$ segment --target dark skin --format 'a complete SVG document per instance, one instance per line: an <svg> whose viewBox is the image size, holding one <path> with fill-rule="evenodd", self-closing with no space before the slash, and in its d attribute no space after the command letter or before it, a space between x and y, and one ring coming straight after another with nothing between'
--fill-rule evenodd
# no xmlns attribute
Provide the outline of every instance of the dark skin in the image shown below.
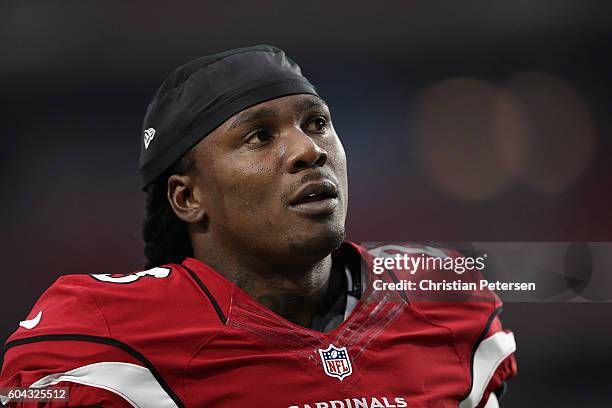
<svg viewBox="0 0 612 408"><path fill-rule="evenodd" d="M177 216L187 224L195 258L209 265L226 278L240 287L269 309L296 324L309 328L314 316L325 307L331 289L339 286L330 284L332 265L331 253L344 240L347 203L347 178L345 153L332 124L329 110L324 101L314 95L298 94L279 98L256 105L233 116L202 140L195 148L196 170L186 175L172 175L168 181L168 198ZM309 193L309 186L319 192L323 185L327 188L325 197L314 203L301 203L305 195L313 200L320 198Z"/></svg>

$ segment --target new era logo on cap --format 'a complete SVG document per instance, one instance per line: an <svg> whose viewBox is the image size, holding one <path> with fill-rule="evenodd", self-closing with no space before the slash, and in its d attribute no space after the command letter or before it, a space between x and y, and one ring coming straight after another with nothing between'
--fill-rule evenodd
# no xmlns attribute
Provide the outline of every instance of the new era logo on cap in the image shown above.
<svg viewBox="0 0 612 408"><path fill-rule="evenodd" d="M144 141L145 149L147 149L148 148L150 143L154 137L156 132L154 128L149 128L144 131Z"/></svg>

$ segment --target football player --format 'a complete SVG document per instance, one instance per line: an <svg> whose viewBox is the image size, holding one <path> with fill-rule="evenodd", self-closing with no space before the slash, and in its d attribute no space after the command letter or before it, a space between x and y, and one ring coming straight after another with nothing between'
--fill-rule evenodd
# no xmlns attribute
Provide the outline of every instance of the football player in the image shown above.
<svg viewBox="0 0 612 408"><path fill-rule="evenodd" d="M148 108L144 120L140 172L148 200L143 232L147 264L144 271L127 273L61 276L43 295L6 344L0 387L67 390L67 402L49 398L40 407L267 407L292 408L495 407L505 381L516 373L514 334L503 329L498 317L502 302L489 290L473 294L468 301L438 301L403 290L374 290L372 280L382 279L390 283L419 276L389 269L380 275L372 275L373 252L344 240L348 197L345 153L331 121L329 107L298 67L280 48L257 45L200 58L176 69L159 88ZM414 245L376 248L377 257L400 253L452 257L459 254ZM27 406L29 397L18 403L4 397L3 404ZM464 280L478 278L466 272Z"/></svg>

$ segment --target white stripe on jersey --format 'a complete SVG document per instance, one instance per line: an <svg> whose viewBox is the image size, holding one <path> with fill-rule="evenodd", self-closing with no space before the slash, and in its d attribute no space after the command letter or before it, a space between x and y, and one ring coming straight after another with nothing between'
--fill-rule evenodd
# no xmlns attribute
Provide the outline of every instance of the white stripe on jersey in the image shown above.
<svg viewBox="0 0 612 408"><path fill-rule="evenodd" d="M499 405L498 400L495 394L496 393L491 393L487 402L484 408L499 408Z"/></svg>
<svg viewBox="0 0 612 408"><path fill-rule="evenodd" d="M177 408L176 404L161 386L149 370L145 367L133 364L120 362L101 362L84 366L62 373L56 373L45 376L31 385L30 388L40 388L54 385L62 381L81 384L107 390L120 396L136 408Z"/></svg>
<svg viewBox="0 0 612 408"><path fill-rule="evenodd" d="M459 403L459 408L475 408L481 400L487 386L501 362L513 353L516 349L515 339L512 333L498 332L482 341L475 352L473 363L473 375L472 388L468 397Z"/></svg>

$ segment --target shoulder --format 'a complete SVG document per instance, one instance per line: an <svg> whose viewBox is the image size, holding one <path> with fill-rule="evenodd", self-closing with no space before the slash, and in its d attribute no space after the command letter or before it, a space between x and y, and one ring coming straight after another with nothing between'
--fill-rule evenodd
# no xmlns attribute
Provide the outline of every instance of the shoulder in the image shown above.
<svg viewBox="0 0 612 408"><path fill-rule="evenodd" d="M200 317L198 324L209 324L214 326L218 321L212 307L203 299L196 283L181 265L169 264L147 270L123 274L92 274L68 275L58 278L40 297L24 321L20 322L16 331L9 339L9 343L18 340L35 336L74 334L105 337L119 337L128 338L134 331L158 332L157 326L170 327L174 325L191 325L196 324L190 314L197 313Z"/></svg>
<svg viewBox="0 0 612 408"><path fill-rule="evenodd" d="M446 326L459 336L471 342L475 342L483 331L487 329L500 314L503 304L498 295L487 287L480 284L486 271L486 258L477 254L462 253L458 250L413 243L398 243L378 246L369 249L367 253L370 257L372 278L390 275L390 280L402 283L401 289L405 294L412 308L434 323Z"/></svg>
<svg viewBox="0 0 612 408"><path fill-rule="evenodd" d="M484 307L490 314L502 306L502 302L495 292L489 289L488 285L482 285L486 271L486 254L480 254L424 244L408 243L379 245L369 249L366 254L369 258L370 270L374 276L388 274L399 281L412 283L405 286L407 295L415 302L424 301L437 301L438 306L444 307L444 303L459 302L465 303L476 302Z"/></svg>

